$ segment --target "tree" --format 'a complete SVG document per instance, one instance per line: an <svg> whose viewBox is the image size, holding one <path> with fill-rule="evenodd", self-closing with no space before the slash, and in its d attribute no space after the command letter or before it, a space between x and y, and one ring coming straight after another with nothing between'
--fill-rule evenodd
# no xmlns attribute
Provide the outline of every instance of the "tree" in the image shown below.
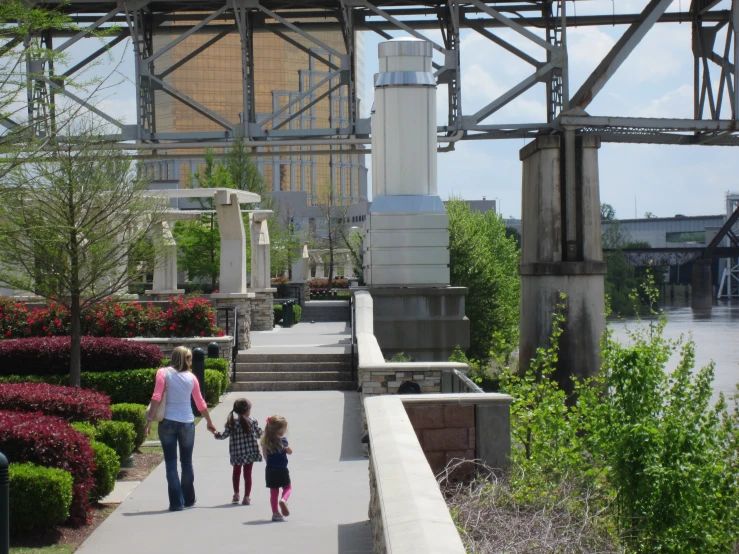
<svg viewBox="0 0 739 554"><path fill-rule="evenodd" d="M347 234L342 228L341 233L342 239L349 252L352 263L354 273L357 277L357 281L360 285L364 285L363 264L364 261L363 256L363 234L360 232L351 232Z"/></svg>
<svg viewBox="0 0 739 554"><path fill-rule="evenodd" d="M458 198L452 198L445 206L449 215L450 253L450 285L468 287L468 292L465 302L466 314L470 321L471 333L470 347L467 354L470 358L488 364L492 357L506 358L517 345L518 337L520 281L518 274L519 253L513 238L507 237L505 224L500 216L491 212L482 213L471 211L468 204Z"/></svg>
<svg viewBox="0 0 739 554"><path fill-rule="evenodd" d="M333 183L329 183L319 194L319 209L321 216L321 223L325 232L323 237L323 241L328 250L328 262L329 268L327 288L331 290L334 273L335 251L342 240L343 229L346 218L346 207L342 204L337 192Z"/></svg>
<svg viewBox="0 0 739 554"><path fill-rule="evenodd" d="M601 221L611 221L615 220L616 214L615 210L612 205L605 203L601 203Z"/></svg>
<svg viewBox="0 0 739 554"><path fill-rule="evenodd" d="M16 167L8 176L11 186L0 208L0 280L20 290L31 290L48 299L52 299L69 309L71 322L70 385L80 386L81 311L123 290L138 279L140 271L151 270L156 262L157 245L151 239L153 227L161 222L162 201L145 194L148 183L132 166L132 162L101 142L105 131L88 121L71 124L63 140L52 142L47 156ZM75 149L62 145L74 142Z"/></svg>
<svg viewBox="0 0 739 554"><path fill-rule="evenodd" d="M653 213L649 211L645 213L644 216L647 219L653 219L659 217Z"/></svg>

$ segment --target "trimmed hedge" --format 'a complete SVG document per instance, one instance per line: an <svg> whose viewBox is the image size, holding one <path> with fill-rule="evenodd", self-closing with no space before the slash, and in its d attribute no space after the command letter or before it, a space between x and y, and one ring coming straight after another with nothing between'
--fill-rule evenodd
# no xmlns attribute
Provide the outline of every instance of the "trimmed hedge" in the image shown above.
<svg viewBox="0 0 739 554"><path fill-rule="evenodd" d="M146 408L143 404L129 403L120 403L111 405L112 421L124 421L133 424L135 432L135 448L137 448L145 441L145 429L147 424L147 420L145 414Z"/></svg>
<svg viewBox="0 0 739 554"><path fill-rule="evenodd" d="M273 306L274 316L274 321L275 325L281 322L283 318L283 304L276 304ZM293 304L293 320L295 324L299 323L302 317L302 307L297 304Z"/></svg>
<svg viewBox="0 0 739 554"><path fill-rule="evenodd" d="M94 467L94 453L85 435L73 429L61 418L21 412L0 411L0 450L13 462L27 462L68 471L72 476L74 481L69 522L76 525L86 524L89 505L89 497L94 485L93 471Z"/></svg>
<svg viewBox="0 0 739 554"><path fill-rule="evenodd" d="M94 489L91 491L90 500L97 501L104 497L112 491L118 474L120 470L120 461L118 455L115 450L103 443L95 440L96 430L92 424L84 422L77 422L69 425L75 430L87 436L90 441L90 445L94 452L94 459L95 469L93 473L95 484Z"/></svg>
<svg viewBox="0 0 739 554"><path fill-rule="evenodd" d="M92 440L90 444L94 452L94 457L95 469L93 474L95 482L95 485L90 497L94 501L99 501L113 491L117 476L120 471L121 464L118 455L114 449L99 441Z"/></svg>
<svg viewBox="0 0 739 554"><path fill-rule="evenodd" d="M136 432L133 424L125 421L103 421L98 424L95 434L95 440L107 445L115 451L121 462L126 461L131 455L135 446Z"/></svg>
<svg viewBox="0 0 739 554"><path fill-rule="evenodd" d="M73 496L73 479L70 473L60 469L43 467L30 463L14 463L9 466L10 525L12 530L19 531L48 528L61 524L68 519Z"/></svg>
<svg viewBox="0 0 739 554"><path fill-rule="evenodd" d="M140 369L136 370L101 372L86 372L81 374L81 388L86 389L93 389L109 396L112 404L129 403L147 405L151 401L157 369ZM213 379L205 381L205 390L202 391L204 398L218 396L227 390L230 383L228 361L220 359L206 359L206 371L217 371L220 375L220 382L217 389L208 390L216 385ZM53 384L64 384L69 377L56 375L42 376L32 375L26 376L8 375L0 377L0 383L45 382Z"/></svg>
<svg viewBox="0 0 739 554"><path fill-rule="evenodd" d="M75 422L70 424L70 427L86 436L91 440L94 440L95 435L96 431L95 426L91 424L86 422Z"/></svg>
<svg viewBox="0 0 739 554"><path fill-rule="evenodd" d="M70 337L46 337L36 338L6 340L0 341L0 375L68 375L70 367ZM159 366L162 357L160 349L156 346L122 339L89 337L83 336L81 342L81 367L83 372L101 372L127 370Z"/></svg>
<svg viewBox="0 0 739 554"><path fill-rule="evenodd" d="M86 421L92 423L102 420L109 420L111 416L110 399L106 396L94 391L80 389L75 387L59 386L43 383L18 383L16 384L0 384L0 410L32 412L40 412L46 415L61 417L71 422L80 421Z"/></svg>

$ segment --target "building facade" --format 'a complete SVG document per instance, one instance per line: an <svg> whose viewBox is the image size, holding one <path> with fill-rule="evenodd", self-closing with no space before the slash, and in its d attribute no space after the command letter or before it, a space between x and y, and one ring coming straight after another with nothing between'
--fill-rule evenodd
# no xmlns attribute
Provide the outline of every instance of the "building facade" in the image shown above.
<svg viewBox="0 0 739 554"><path fill-rule="evenodd" d="M329 76L329 67L280 37L268 32L254 34L254 60L255 104L258 122L270 119L264 128L303 129L339 127L348 125L348 100L345 87L340 87L312 106L301 112L311 101L327 93L338 82L338 78L328 81L294 106L273 118L272 114ZM194 33L169 50L157 60L157 71L177 67L165 77L165 81L205 107L234 122L242 120L242 74L240 37L235 31L204 47L218 35L206 27L205 31ZM328 186L334 186L335 197L345 204L353 204L367 200L367 172L364 155L338 153L334 155L318 155L310 153L318 148L325 152L326 147L306 147L299 148L306 153L295 155L296 148L289 148L292 152L283 156L259 156L266 148L257 148L253 157L270 191L303 192L308 205L320 204ZM156 126L158 132L203 132L223 129L217 123L168 95L165 91L156 91ZM192 175L204 165L203 151L181 150L169 153L193 155L190 159L164 160L148 165L156 181L178 182L180 188L192 187ZM356 55L357 92L361 110L364 97L364 56L363 33L356 33ZM324 43L338 51L345 51L341 31L313 33ZM327 52L321 50L296 33L285 31L288 38L315 52L332 63L337 61ZM175 35L175 28L160 27L154 39L156 48L168 43ZM182 65L177 66L187 54L199 48L205 48L200 54Z"/></svg>

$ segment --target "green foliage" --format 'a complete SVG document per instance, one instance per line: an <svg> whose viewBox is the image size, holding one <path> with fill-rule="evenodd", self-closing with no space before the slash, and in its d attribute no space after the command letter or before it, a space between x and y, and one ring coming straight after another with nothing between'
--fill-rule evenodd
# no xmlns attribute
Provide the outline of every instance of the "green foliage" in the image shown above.
<svg viewBox="0 0 739 554"><path fill-rule="evenodd" d="M601 221L610 221L615 220L616 214L615 210L611 204L605 203L601 203Z"/></svg>
<svg viewBox="0 0 739 554"><path fill-rule="evenodd" d="M69 516L69 511L72 500L73 478L69 472L60 469L43 467L30 463L23 463L9 465L10 526L14 530L22 530L50 528L63 523Z"/></svg>
<svg viewBox="0 0 739 554"><path fill-rule="evenodd" d="M275 325L279 324L282 320L283 316L283 308L282 304L276 304L273 306L274 318L274 323Z"/></svg>
<svg viewBox="0 0 739 554"><path fill-rule="evenodd" d="M614 535L629 553L728 553L739 541L739 413L730 413L722 396L715 405L711 405L713 364L694 372L694 343L690 340L670 341L664 337L665 317L629 333L630 345L620 344L607 332L603 339L601 375L587 382L575 382L576 398L568 399L552 377L557 358L563 318L561 305L555 314L550 347L539 350L528 372L521 376L508 372L503 375L503 390L514 397L511 414L513 472L511 477L517 503L556 502L564 488L574 486L582 509L598 515L602 529ZM649 306L655 306L657 296L651 281L640 291ZM667 360L679 351L680 362L671 375L666 368Z"/></svg>
<svg viewBox="0 0 739 554"><path fill-rule="evenodd" d="M95 482L95 486L91 494L91 500L97 501L100 500L112 492L115 486L116 479L119 472L121 463L118 455L114 449L99 441L92 440L90 444L94 452L94 458L95 468L93 475Z"/></svg>
<svg viewBox="0 0 739 554"><path fill-rule="evenodd" d="M230 366L228 360L221 358L206 358L205 363L205 369L217 371L221 375L220 392L219 396L226 392L230 384Z"/></svg>
<svg viewBox="0 0 739 554"><path fill-rule="evenodd" d="M470 359L479 360L485 367L493 357L507 358L518 343L519 301L520 280L518 274L519 253L513 238L507 237L505 224L499 216L491 212L483 213L471 212L468 204L453 197L446 206L449 217L450 245L450 271L451 285L468 287L468 293L465 302L466 314L470 321L471 344L467 354Z"/></svg>
<svg viewBox="0 0 739 554"><path fill-rule="evenodd" d="M123 462L129 458L134 449L136 435L136 431L133 424L125 421L102 421L97 425L95 436L95 440L107 445L115 451L120 461Z"/></svg>
<svg viewBox="0 0 739 554"><path fill-rule="evenodd" d="M69 424L73 429L85 435L92 440L94 440L96 432L95 426L93 424L86 422L74 422Z"/></svg>
<svg viewBox="0 0 739 554"><path fill-rule="evenodd" d="M398 352L388 360L387 359L388 362L401 363L409 362L413 361L411 357L407 355L403 352Z"/></svg>
<svg viewBox="0 0 739 554"><path fill-rule="evenodd" d="M302 317L302 308L299 304L294 304L293 307L293 315L294 323L299 323Z"/></svg>
<svg viewBox="0 0 739 554"><path fill-rule="evenodd" d="M145 441L145 429L147 422L145 414L146 406L142 404L127 403L111 404L112 421L127 421L133 425L136 433L135 440L135 448L137 448Z"/></svg>
<svg viewBox="0 0 739 554"><path fill-rule="evenodd" d="M142 369L114 372L102 372L98 373L84 372L81 376L81 388L95 389L111 397L111 403L126 403L149 404L154 387L156 369Z"/></svg>
<svg viewBox="0 0 739 554"><path fill-rule="evenodd" d="M203 396L208 404L214 405L219 403L221 395L227 390L228 384L224 385L222 374L218 371L205 369L204 389Z"/></svg>

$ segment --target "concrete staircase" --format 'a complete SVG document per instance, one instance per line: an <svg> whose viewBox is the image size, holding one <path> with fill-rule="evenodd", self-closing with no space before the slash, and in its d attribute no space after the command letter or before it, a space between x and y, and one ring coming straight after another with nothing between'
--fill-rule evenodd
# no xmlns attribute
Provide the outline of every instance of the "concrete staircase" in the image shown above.
<svg viewBox="0 0 739 554"><path fill-rule="evenodd" d="M356 390L357 384L352 375L350 354L329 354L325 353L305 354L274 354L240 353L237 358L235 382L231 384L230 391L271 391Z"/></svg>
<svg viewBox="0 0 739 554"><path fill-rule="evenodd" d="M315 300L315 301L306 301L302 312L301 323L320 322L347 322L351 321L350 304L348 300Z"/></svg>

